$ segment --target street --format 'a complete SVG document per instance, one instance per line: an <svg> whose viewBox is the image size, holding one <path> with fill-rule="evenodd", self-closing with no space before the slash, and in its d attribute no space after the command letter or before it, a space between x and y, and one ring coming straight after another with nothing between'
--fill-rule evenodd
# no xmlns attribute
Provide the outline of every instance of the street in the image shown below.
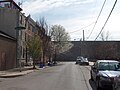
<svg viewBox="0 0 120 90"><path fill-rule="evenodd" d="M95 84L94 82L90 80L90 74L89 69L90 71L90 66L84 66L76 65L75 62L62 62L56 66L50 67L44 69L38 70L27 75L14 78L0 78L0 90L96 90Z"/></svg>

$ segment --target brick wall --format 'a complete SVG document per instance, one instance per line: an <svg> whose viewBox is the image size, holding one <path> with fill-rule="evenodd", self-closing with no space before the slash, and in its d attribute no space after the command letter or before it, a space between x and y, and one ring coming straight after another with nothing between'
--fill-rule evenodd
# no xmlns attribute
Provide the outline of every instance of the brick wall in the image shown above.
<svg viewBox="0 0 120 90"><path fill-rule="evenodd" d="M120 60L120 42L118 41L105 41L107 42L103 41L83 41L85 42L81 41L82 42L78 41L72 41L71 43L74 45L71 49L65 52L58 55L57 56L57 60L60 60L67 61L65 60L74 61L76 60L77 56L81 56L86 57L92 60L95 59L115 59Z"/></svg>

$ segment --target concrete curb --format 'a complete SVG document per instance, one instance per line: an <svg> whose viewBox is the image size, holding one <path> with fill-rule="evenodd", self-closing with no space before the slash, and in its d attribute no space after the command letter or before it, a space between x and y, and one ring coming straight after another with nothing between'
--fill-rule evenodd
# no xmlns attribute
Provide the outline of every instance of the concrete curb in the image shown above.
<svg viewBox="0 0 120 90"><path fill-rule="evenodd" d="M27 70L29 71L16 72L8 73L2 74L1 73L0 78L11 78L21 76L28 74L33 72L35 70Z"/></svg>
<svg viewBox="0 0 120 90"><path fill-rule="evenodd" d="M0 78L12 78L22 76L33 72L39 70L45 69L50 67L51 66L46 66L42 68L40 68L36 66L36 69L32 69L32 67L27 68L23 68L23 69L20 73L19 68L17 68L13 70L5 71L0 72Z"/></svg>

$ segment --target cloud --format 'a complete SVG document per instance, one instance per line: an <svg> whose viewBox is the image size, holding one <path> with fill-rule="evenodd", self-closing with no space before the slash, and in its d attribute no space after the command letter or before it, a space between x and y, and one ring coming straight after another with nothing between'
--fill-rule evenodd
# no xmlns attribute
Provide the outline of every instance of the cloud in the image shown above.
<svg viewBox="0 0 120 90"><path fill-rule="evenodd" d="M55 25L53 24L58 24L63 25L64 28L65 26L67 33L68 31L70 35L74 35L75 33L76 36L79 35L79 37L83 35L81 35L84 28L87 32L87 34L89 34L91 29L92 29L94 23L94 19L93 16L85 16L83 17L75 17L63 20L54 22L54 23L51 24Z"/></svg>
<svg viewBox="0 0 120 90"><path fill-rule="evenodd" d="M111 39L110 37L110 40L115 39L120 39L120 35L118 35L118 33L120 29L119 25L120 17L119 18L120 14L113 13L110 17L108 21L103 30L104 31L109 31ZM98 34L103 27L104 24L106 20L107 16L103 16L105 15L101 16L101 17L96 26L90 39L91 39L95 40L93 38L97 37Z"/></svg>
<svg viewBox="0 0 120 90"><path fill-rule="evenodd" d="M40 16L42 16L40 15L47 17L47 19L50 23L51 25L58 24L59 24L65 27L67 31L68 32L69 32L72 39L78 38L77 39L83 38L82 37L82 30L84 29L85 31L85 37L88 37L92 29L94 24L93 24L86 28L83 28L83 27L87 26L95 21L99 12L104 1L105 0L24 0L23 7L24 12L28 15L28 14L32 14L30 15L35 17ZM110 33L111 39L120 39L119 31L120 27L119 26L120 17L120 12L119 10L120 6L120 2L119 0L116 6L114 11L113 12L104 29L104 31L109 31ZM94 40L96 36L97 36L104 24L107 17L111 10L114 3L114 0L110 2L108 1L107 0L105 6L93 32L89 40Z"/></svg>
<svg viewBox="0 0 120 90"><path fill-rule="evenodd" d="M68 31L70 35L72 39L72 40L76 38L77 39L78 39L82 38L83 32L81 31L85 30L85 38L87 38L88 37L90 33L93 28L93 27L95 20L94 16L90 15L92 16L77 17L74 17L70 19L66 20L63 20L52 23L54 24L58 24L63 25L66 29L67 33ZM118 32L119 32L120 28L119 26L120 26L119 24L120 20L120 13L113 13L107 23L103 30L104 31L109 31L110 35L110 40L117 39L115 40L120 39L120 36ZM95 40L95 39L102 28L106 20L107 16L108 15L105 15L101 16L96 25L96 27L95 27L91 36L89 39L90 40ZM86 27L87 26L89 27Z"/></svg>
<svg viewBox="0 0 120 90"><path fill-rule="evenodd" d="M54 8L63 7L72 5L76 5L90 3L94 1L95 0L26 0L23 4L23 10L25 13L34 15L38 13L43 13L41 12L47 11Z"/></svg>

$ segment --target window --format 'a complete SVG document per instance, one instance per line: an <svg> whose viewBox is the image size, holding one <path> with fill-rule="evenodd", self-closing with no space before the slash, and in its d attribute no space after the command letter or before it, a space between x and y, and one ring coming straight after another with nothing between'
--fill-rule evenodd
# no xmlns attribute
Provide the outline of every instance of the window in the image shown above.
<svg viewBox="0 0 120 90"><path fill-rule="evenodd" d="M118 63L116 62L100 62L99 64L99 68L98 66L99 70L116 70L116 69L118 65Z"/></svg>
<svg viewBox="0 0 120 90"><path fill-rule="evenodd" d="M20 15L20 23L21 25L23 20L22 19L22 15Z"/></svg>
<svg viewBox="0 0 120 90"><path fill-rule="evenodd" d="M32 25L32 32L36 32L35 29L34 25L33 27Z"/></svg>
<svg viewBox="0 0 120 90"><path fill-rule="evenodd" d="M10 2L1 2L0 5L0 7L5 7L10 8Z"/></svg>

